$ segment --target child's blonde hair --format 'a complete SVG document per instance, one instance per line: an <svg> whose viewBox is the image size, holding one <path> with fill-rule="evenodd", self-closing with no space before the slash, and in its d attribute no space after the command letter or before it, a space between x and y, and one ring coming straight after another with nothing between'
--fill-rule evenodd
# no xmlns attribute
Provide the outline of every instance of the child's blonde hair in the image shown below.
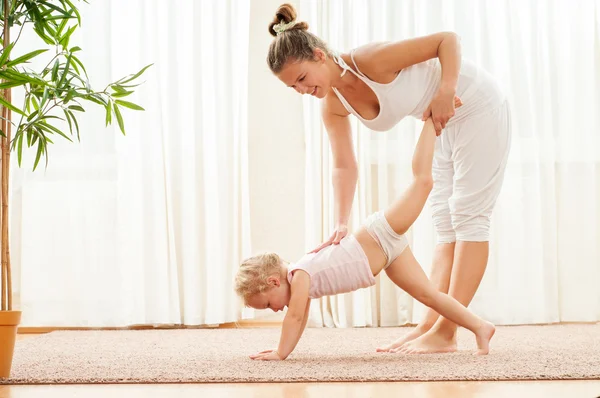
<svg viewBox="0 0 600 398"><path fill-rule="evenodd" d="M263 253L248 258L243 261L235 277L235 293L244 300L244 304L247 305L249 298L255 295L266 291L269 286L267 282L268 277L275 275L280 275L281 269L284 261L275 253Z"/></svg>

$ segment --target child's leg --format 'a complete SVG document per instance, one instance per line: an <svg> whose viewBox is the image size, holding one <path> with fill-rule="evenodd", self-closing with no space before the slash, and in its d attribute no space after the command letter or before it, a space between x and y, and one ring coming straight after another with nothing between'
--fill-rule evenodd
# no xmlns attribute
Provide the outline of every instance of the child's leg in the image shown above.
<svg viewBox="0 0 600 398"><path fill-rule="evenodd" d="M424 125L414 152L412 162L413 180L401 197L385 210L384 214L390 225L398 234L404 234L415 221L421 212L433 187L432 167L434 152L436 141L436 132L432 119L428 118ZM455 97L455 107L457 108L463 105L459 97Z"/></svg>
<svg viewBox="0 0 600 398"><path fill-rule="evenodd" d="M489 342L495 331L495 327L490 323L478 317L453 298L444 293L439 292L430 282L420 266L414 257L411 250L408 247L386 270L389 277L393 282L417 300L434 310L444 317L471 331L476 335L478 350L478 354L487 354L489 350ZM447 351L454 351L457 347L451 347ZM416 350L413 352L420 352Z"/></svg>
<svg viewBox="0 0 600 398"><path fill-rule="evenodd" d="M384 212L386 218L391 227L399 234L404 234L415 221L421 212L431 191L433 186L432 167L436 138L436 133L431 117L425 123L414 152L412 162L413 180L409 186L398 199L387 208Z"/></svg>

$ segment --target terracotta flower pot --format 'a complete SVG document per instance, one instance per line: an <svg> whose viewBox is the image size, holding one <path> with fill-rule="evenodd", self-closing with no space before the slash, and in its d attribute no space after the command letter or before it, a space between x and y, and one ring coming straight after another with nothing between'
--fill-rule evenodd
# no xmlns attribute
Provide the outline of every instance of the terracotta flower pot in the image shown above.
<svg viewBox="0 0 600 398"><path fill-rule="evenodd" d="M17 328L21 320L21 311L0 311L0 378L8 378L10 375L17 331Z"/></svg>

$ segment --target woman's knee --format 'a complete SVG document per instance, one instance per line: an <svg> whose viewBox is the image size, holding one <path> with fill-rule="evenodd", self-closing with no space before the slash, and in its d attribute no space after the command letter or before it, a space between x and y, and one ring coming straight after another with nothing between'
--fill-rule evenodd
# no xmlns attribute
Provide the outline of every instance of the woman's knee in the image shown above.
<svg viewBox="0 0 600 398"><path fill-rule="evenodd" d="M453 214L451 219L452 223L452 227L456 235L456 240L474 242L482 242L489 241L490 217L482 215L473 216L461 214Z"/></svg>
<svg viewBox="0 0 600 398"><path fill-rule="evenodd" d="M437 236L437 243L451 243L455 242L457 238L454 228L452 224L452 220L449 209L447 204L443 204L439 206L432 206L432 210L433 222L434 226Z"/></svg>

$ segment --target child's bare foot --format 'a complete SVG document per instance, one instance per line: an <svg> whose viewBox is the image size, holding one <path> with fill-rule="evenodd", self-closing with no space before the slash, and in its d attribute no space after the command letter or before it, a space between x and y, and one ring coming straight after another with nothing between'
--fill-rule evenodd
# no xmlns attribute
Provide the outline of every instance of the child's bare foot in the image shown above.
<svg viewBox="0 0 600 398"><path fill-rule="evenodd" d="M430 329L422 326L416 326L412 331L398 339L392 343L388 345L376 348L376 352L389 352L394 349L400 347L406 343L411 341L417 338L426 333Z"/></svg>
<svg viewBox="0 0 600 398"><path fill-rule="evenodd" d="M446 353L456 352L457 348L455 333L449 336L432 329L418 338L390 351L395 352L410 354Z"/></svg>
<svg viewBox="0 0 600 398"><path fill-rule="evenodd" d="M478 349L476 355L487 355L489 352L489 343L495 332L495 327L491 322L484 321L480 328L476 333L476 340Z"/></svg>

